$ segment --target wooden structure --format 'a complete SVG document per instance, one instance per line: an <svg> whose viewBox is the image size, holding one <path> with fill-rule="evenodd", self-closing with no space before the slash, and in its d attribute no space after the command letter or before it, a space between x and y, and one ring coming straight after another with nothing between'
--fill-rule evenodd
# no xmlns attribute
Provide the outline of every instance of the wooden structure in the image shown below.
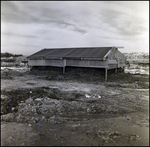
<svg viewBox="0 0 150 147"><path fill-rule="evenodd" d="M63 73L65 73L65 68L66 66L83 67L102 68L105 68L105 80L107 80L107 70L112 69L116 69L115 71L117 72L117 68L124 68L125 64L125 56L119 51L117 47L84 47L80 48L55 48L43 49L38 52L27 57L28 61L28 65L31 67L36 66L51 66L62 67L63 69Z"/></svg>

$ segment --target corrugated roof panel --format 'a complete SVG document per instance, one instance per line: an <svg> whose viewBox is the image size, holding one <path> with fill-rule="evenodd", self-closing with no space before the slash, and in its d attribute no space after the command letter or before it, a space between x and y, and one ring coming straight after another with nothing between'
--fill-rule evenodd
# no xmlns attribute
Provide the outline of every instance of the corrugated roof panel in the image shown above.
<svg viewBox="0 0 150 147"><path fill-rule="evenodd" d="M47 54L48 50L47 49L43 49L27 57L30 58L40 56L42 56L46 54Z"/></svg>
<svg viewBox="0 0 150 147"><path fill-rule="evenodd" d="M43 56L47 54L48 51L49 53L49 50L45 49L44 49L40 51L35 54L37 56Z"/></svg>
<svg viewBox="0 0 150 147"><path fill-rule="evenodd" d="M78 49L74 50L66 55L65 57L84 57L89 58L87 57L91 58L93 57L94 58L103 58L105 55L111 48L90 48L86 49Z"/></svg>
<svg viewBox="0 0 150 147"><path fill-rule="evenodd" d="M53 49L52 48L53 52L50 52L46 55L49 56L54 56L57 57L55 56L60 57L64 57L69 53L73 51L75 49Z"/></svg>
<svg viewBox="0 0 150 147"><path fill-rule="evenodd" d="M51 57L68 58L103 58L112 47L87 47L82 48L60 48L48 49L44 49L28 57L29 58L31 59L40 57L42 56L46 58Z"/></svg>

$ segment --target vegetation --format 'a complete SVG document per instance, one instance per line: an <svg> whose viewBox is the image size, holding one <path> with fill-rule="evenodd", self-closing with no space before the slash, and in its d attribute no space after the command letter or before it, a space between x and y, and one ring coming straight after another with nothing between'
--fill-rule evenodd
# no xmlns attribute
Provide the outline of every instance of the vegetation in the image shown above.
<svg viewBox="0 0 150 147"><path fill-rule="evenodd" d="M136 59L136 60L139 59L145 59L149 60L149 54L148 53L140 52L134 52L130 53L124 53L125 57L128 59L133 59L131 60Z"/></svg>
<svg viewBox="0 0 150 147"><path fill-rule="evenodd" d="M13 59L1 59L1 62L15 62L17 60Z"/></svg>
<svg viewBox="0 0 150 147"><path fill-rule="evenodd" d="M5 58L11 57L15 57L24 56L21 54L14 54L6 52L5 53L1 53L1 57L7 57Z"/></svg>

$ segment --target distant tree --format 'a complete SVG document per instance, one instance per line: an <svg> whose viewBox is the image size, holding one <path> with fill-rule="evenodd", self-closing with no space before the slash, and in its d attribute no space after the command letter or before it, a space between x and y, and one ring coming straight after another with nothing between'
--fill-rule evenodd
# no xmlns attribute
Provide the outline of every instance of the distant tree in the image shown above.
<svg viewBox="0 0 150 147"><path fill-rule="evenodd" d="M145 59L149 59L149 55L147 54L143 54L143 58Z"/></svg>
<svg viewBox="0 0 150 147"><path fill-rule="evenodd" d="M14 54L13 57L17 57L24 56L22 54Z"/></svg>
<svg viewBox="0 0 150 147"><path fill-rule="evenodd" d="M6 52L5 53L1 53L1 57L12 57L13 55L13 54Z"/></svg>
<svg viewBox="0 0 150 147"><path fill-rule="evenodd" d="M5 53L1 53L1 57L19 57L24 55L21 54L14 54L6 52Z"/></svg>
<svg viewBox="0 0 150 147"><path fill-rule="evenodd" d="M1 62L15 62L17 60L13 59L1 59Z"/></svg>

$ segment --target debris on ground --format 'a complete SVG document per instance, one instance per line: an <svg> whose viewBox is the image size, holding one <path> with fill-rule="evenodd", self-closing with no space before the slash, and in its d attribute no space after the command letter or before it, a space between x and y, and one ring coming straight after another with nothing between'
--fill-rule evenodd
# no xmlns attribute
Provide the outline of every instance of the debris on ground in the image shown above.
<svg viewBox="0 0 150 147"><path fill-rule="evenodd" d="M15 125L13 129L15 135L9 138L12 145L16 145L20 144L25 145L29 145L25 139L18 140L18 144L14 141L17 140L16 136L19 138L18 132L24 139L25 134L32 134L33 140L33 144L30 141L30 145L65 145L89 145L93 146L112 145L132 145L133 140L137 146L141 142L141 145L147 145L148 141L142 137L142 135L134 133L122 133L116 128L119 126L126 127L135 125L143 130L149 127L148 118L149 106L148 108L149 96L149 79L148 75L134 75L127 73L118 72L118 74L112 74L110 70L110 76L108 76L108 82L104 82L104 72L98 73L102 70L97 69L87 72L88 69L76 69L74 70L68 69L65 75L61 75L61 71L48 70L42 71L26 71L22 72L11 70L2 71L1 105L1 119L4 127L8 123ZM24 134L16 131L18 125L24 130ZM5 140L6 136L2 140L3 145L10 145L8 140ZM12 130L3 129L3 135ZM26 124L26 128L23 129L21 124ZM110 130L111 126L115 126L115 130ZM138 84L138 87L134 85L137 80ZM86 70L85 74L81 74ZM87 80L89 76L91 80Z"/></svg>

